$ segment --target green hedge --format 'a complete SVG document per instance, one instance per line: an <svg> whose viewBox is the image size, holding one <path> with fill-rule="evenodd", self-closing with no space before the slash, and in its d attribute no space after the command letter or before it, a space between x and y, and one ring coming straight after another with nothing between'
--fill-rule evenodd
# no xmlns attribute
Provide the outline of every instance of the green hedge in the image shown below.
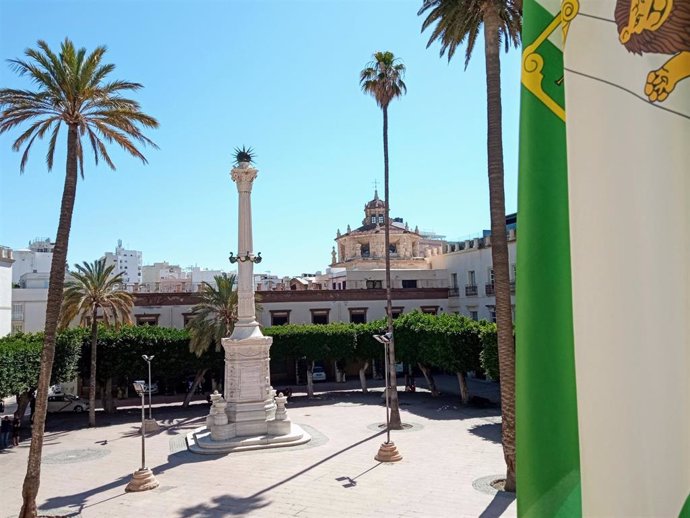
<svg viewBox="0 0 690 518"><path fill-rule="evenodd" d="M217 352L213 347L199 357L189 350L189 336L187 331L153 326L125 326L118 329L99 327L97 354L97 376L100 382L112 377L118 384L137 379L147 379L148 373L147 363L142 359L142 355L155 355L152 365L152 379L174 383L184 381L185 377L192 375L199 369L206 368L222 373L224 365L224 356L222 350ZM80 375L84 378L88 377L90 366L90 337L85 333L82 345L82 353L79 365Z"/></svg>
<svg viewBox="0 0 690 518"><path fill-rule="evenodd" d="M7 397L13 395L20 394L37 387L40 367L40 360L43 343L43 333L26 334L21 333L0 338L0 397ZM58 334L56 340L56 348L51 383L54 384L71 380L75 377L83 340L85 334L83 329L74 329Z"/></svg>

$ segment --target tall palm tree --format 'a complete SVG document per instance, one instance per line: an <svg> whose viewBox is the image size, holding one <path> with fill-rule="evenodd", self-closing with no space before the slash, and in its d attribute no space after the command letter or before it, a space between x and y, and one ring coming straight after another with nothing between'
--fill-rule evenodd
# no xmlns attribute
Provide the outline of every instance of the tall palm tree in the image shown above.
<svg viewBox="0 0 690 518"><path fill-rule="evenodd" d="M96 370L97 360L98 322L99 312L105 326L112 325L128 324L132 322L131 311L133 304L133 298L129 293L120 289L123 273L113 274L115 265L105 266L105 260L101 259L92 263L75 264L76 271L71 273L72 279L65 284L65 288L59 325L61 329L66 328L78 316L80 326L91 326L91 360L89 390L89 426L95 427Z"/></svg>
<svg viewBox="0 0 690 518"><path fill-rule="evenodd" d="M385 210L384 238L385 244L385 266L387 309L387 327L391 337L393 336L392 306L390 265L389 170L388 139L388 107L392 100L405 94L407 89L403 79L407 68L389 51L380 51L373 54L373 59L360 74L360 84L364 93L372 96L383 113L384 186ZM400 416L397 389L392 391L389 396L391 410L389 426L393 429L401 429L402 425ZM397 377L395 366L395 354L394 339L391 338L389 348L389 375L394 384Z"/></svg>
<svg viewBox="0 0 690 518"><path fill-rule="evenodd" d="M505 490L515 492L515 351L514 347L509 275L509 265L505 217L504 175L502 139L500 76L500 54L501 40L505 43L506 52L512 44L519 46L521 29L521 2L517 0L426 0L418 12L419 16L428 13L422 25L422 32L435 24L428 42L427 47L437 40L441 43L440 57L447 52L449 62L458 47L466 41L465 58L465 69L469 63L476 41L483 24L486 70L487 100L487 142L491 224L491 243L496 303L502 414L502 440L507 470Z"/></svg>
<svg viewBox="0 0 690 518"><path fill-rule="evenodd" d="M186 326L190 336L190 351L200 357L214 343L216 351L220 351L222 338L230 336L237 318L238 292L235 288L236 276L223 273L214 277L215 285L206 282L202 282L200 301L192 309L191 317ZM185 399L183 406L188 405L197 386L209 368L197 370L194 382Z"/></svg>
<svg viewBox="0 0 690 518"><path fill-rule="evenodd" d="M62 300L70 230L76 191L78 171L84 174L84 152L82 137L87 136L93 150L96 164L101 157L111 169L115 169L105 144L115 142L126 151L146 163L146 159L134 143L156 145L141 132L140 127L153 128L159 126L156 120L140 111L140 106L136 101L122 97L123 93L140 89L143 85L126 81L106 79L116 66L102 62L106 49L100 46L88 55L84 48L77 49L69 39L65 39L56 55L43 40L37 42L38 48L25 50L26 59L10 59L11 67L21 76L28 76L36 86L34 90L0 88L0 134L25 124L29 127L14 141L13 150L18 151L24 146L20 167L23 173L34 141L50 134L46 159L48 170L52 170L59 131L64 124L67 132L66 171L58 226L50 273L46 315L45 333L28 464L23 487L23 504L19 518L36 517L36 497L40 483L40 471L48 391L55 350L55 337Z"/></svg>

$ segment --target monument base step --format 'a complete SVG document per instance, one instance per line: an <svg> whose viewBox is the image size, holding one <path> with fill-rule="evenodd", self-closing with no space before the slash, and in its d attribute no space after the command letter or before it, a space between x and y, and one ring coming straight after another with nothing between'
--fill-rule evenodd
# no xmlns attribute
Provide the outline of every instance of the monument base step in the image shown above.
<svg viewBox="0 0 690 518"><path fill-rule="evenodd" d="M278 435L265 434L249 436L238 436L222 440L213 440L207 427L198 428L189 433L186 438L189 451L199 454L217 454L282 447L289 447L303 444L311 440L311 436L296 424L291 423L289 433Z"/></svg>

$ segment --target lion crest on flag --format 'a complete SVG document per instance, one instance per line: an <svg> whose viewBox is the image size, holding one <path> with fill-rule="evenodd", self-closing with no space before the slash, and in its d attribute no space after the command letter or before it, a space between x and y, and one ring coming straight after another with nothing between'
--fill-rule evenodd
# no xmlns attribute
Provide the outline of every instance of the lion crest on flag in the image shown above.
<svg viewBox="0 0 690 518"><path fill-rule="evenodd" d="M668 54L673 55L660 68L650 71L647 77L644 91L651 102L662 102L671 94L679 81L690 77L690 2L686 0L618 0L615 9L615 20L618 28L619 40L628 51L636 54L651 53Z"/></svg>

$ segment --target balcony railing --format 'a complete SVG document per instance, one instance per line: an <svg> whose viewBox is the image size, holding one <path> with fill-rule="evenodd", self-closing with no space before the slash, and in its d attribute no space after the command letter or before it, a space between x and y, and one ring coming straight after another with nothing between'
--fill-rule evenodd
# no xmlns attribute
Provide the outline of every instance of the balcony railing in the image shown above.
<svg viewBox="0 0 690 518"><path fill-rule="evenodd" d="M458 297L459 295L459 288L457 287L452 287L450 288L449 289L449 297Z"/></svg>
<svg viewBox="0 0 690 518"><path fill-rule="evenodd" d="M487 296L489 296L494 295L495 291L495 288L493 283L487 283L485 286L485 292Z"/></svg>
<svg viewBox="0 0 690 518"><path fill-rule="evenodd" d="M477 285L466 285L465 288L465 295L468 296L476 296L478 293L478 289Z"/></svg>

